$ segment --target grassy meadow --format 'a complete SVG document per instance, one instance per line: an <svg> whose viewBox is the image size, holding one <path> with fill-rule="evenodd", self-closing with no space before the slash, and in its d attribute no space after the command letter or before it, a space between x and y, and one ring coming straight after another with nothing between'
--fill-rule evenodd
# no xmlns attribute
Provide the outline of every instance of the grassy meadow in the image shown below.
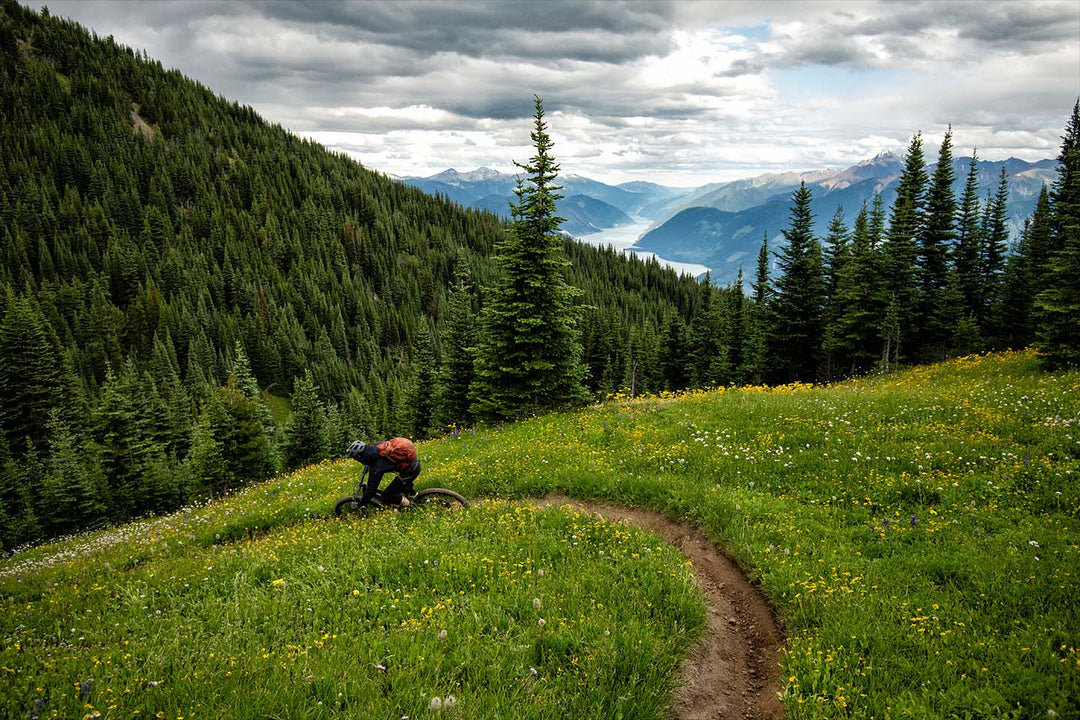
<svg viewBox="0 0 1080 720"><path fill-rule="evenodd" d="M614 399L594 407L499 428L470 429L420 446L425 471L417 486L446 485L484 503L457 514L388 513L357 521L327 520L334 498L354 486L359 466L341 461L308 468L205 506L32 549L0 563L0 674L0 707L13 717L426 717L662 717L680 655L700 630L704 611L683 557L646 533L560 509L538 510L512 501L553 492L654 509L698 525L751 575L772 603L787 635L783 698L790 718L1080 718L1080 487L1080 373L1042 374L1032 353L972 357L832 386L725 389L670 398Z"/></svg>

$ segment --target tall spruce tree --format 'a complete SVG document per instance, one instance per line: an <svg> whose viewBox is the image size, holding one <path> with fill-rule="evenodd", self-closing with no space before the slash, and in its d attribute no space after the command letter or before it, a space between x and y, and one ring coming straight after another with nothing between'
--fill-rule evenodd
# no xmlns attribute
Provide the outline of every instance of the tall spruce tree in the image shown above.
<svg viewBox="0 0 1080 720"><path fill-rule="evenodd" d="M783 231L788 243L776 254L781 272L776 284L776 324L773 336L776 349L775 356L784 380L812 380L817 377L821 360L821 339L826 293L821 245L813 233L813 217L811 209L812 194L804 181L794 194L788 228Z"/></svg>
<svg viewBox="0 0 1080 720"><path fill-rule="evenodd" d="M450 290L443 335L444 358L437 377L435 400L435 415L436 425L444 428L469 425L473 419L470 411L469 390L474 378L476 330L471 284L464 256L459 256L453 285Z"/></svg>
<svg viewBox="0 0 1080 720"><path fill-rule="evenodd" d="M754 279L751 284L752 296L747 312L747 325L743 354L743 373L746 381L756 384L762 383L767 378L769 365L768 343L771 327L770 323L773 295L773 290L770 277L770 255L768 247L768 237L766 233L759 251Z"/></svg>
<svg viewBox="0 0 1080 720"><path fill-rule="evenodd" d="M883 342L889 349L883 348L883 359L888 367L894 364L905 354L907 344L915 334L914 319L916 288L916 275L917 241L925 221L925 195L928 181L920 132L914 135L907 150L904 169L899 180L888 231L888 240L885 246L888 308L882 334Z"/></svg>
<svg viewBox="0 0 1080 720"><path fill-rule="evenodd" d="M852 235L850 258L839 271L835 293L830 299L831 313L824 332L823 349L833 355L832 362L838 374L853 374L869 370L878 354L877 338L883 303L881 281L876 262L877 258L870 234L868 211L865 202L856 218Z"/></svg>
<svg viewBox="0 0 1080 720"><path fill-rule="evenodd" d="M985 337L992 347L999 348L1003 346L1004 292L1005 274L1009 235L1007 210L1008 192L1008 177L1003 166L997 190L987 202L981 227L982 243L979 272L982 285L982 303L979 321Z"/></svg>
<svg viewBox="0 0 1080 720"><path fill-rule="evenodd" d="M830 379L846 370L847 359L842 346L836 342L833 333L843 309L843 303L839 297L840 280L851 261L852 250L850 233L846 225L843 208L838 207L829 225L823 248L826 290L826 304L824 309L822 347L825 359L823 372L826 379ZM863 230L865 234L865 206L860 214L864 224Z"/></svg>
<svg viewBox="0 0 1080 720"><path fill-rule="evenodd" d="M292 396L292 414L284 435L282 457L285 468L291 470L317 462L328 457L330 452L326 421L325 409L319 398L317 390L310 371L297 378Z"/></svg>
<svg viewBox="0 0 1080 720"><path fill-rule="evenodd" d="M980 224L980 208L977 169L977 153L973 150L963 194L959 205L956 226L956 236L951 269L951 279L961 303L960 312L962 318L966 318L973 322L981 315L982 301L982 285L979 273L979 261L982 251L982 238Z"/></svg>
<svg viewBox="0 0 1080 720"><path fill-rule="evenodd" d="M559 187L555 182L559 168L550 152L552 146L540 96L534 97L534 127L530 135L537 153L525 164L517 163L528 177L516 190L517 200L512 209L514 221L498 247L501 275L486 302L481 321L482 331L478 348L475 380L472 391L473 407L478 415L489 418L518 418L585 400L587 394L582 382L585 374L578 322L579 314L573 304L577 292L563 277L566 266L559 226L563 219L556 214Z"/></svg>
<svg viewBox="0 0 1080 720"><path fill-rule="evenodd" d="M956 203L953 189L954 175L952 153L952 131L950 126L943 139L927 199L926 219L918 234L918 253L916 261L916 274L917 286L914 325L917 330L913 353L917 359L928 361L945 359L947 342L956 324L955 306L947 301L950 251L955 238L955 225Z"/></svg>
<svg viewBox="0 0 1080 720"><path fill-rule="evenodd" d="M1047 287L1037 297L1038 319L1038 348L1044 355L1047 366L1054 368L1080 366L1080 100L1077 100L1068 123L1058 159L1058 178L1054 186L1052 236L1054 248L1050 257Z"/></svg>

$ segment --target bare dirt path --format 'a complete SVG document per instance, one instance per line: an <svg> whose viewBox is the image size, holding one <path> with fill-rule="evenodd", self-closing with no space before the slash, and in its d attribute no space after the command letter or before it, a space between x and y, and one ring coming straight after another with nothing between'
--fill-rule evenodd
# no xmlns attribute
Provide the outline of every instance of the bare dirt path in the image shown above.
<svg viewBox="0 0 1080 720"><path fill-rule="evenodd" d="M683 666L673 709L677 720L757 720L782 718L785 712L776 694L781 690L779 658L784 638L766 600L738 568L713 545L700 530L655 512L576 500L563 496L549 496L535 502L542 507L566 505L616 521L628 521L655 533L676 547L692 561L697 579L706 596L707 618L703 636L693 648Z"/></svg>

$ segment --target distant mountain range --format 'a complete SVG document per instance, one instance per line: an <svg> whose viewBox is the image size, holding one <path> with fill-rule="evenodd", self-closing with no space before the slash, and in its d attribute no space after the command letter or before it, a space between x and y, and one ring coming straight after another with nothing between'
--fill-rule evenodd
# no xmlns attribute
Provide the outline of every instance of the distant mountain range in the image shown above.
<svg viewBox="0 0 1080 720"><path fill-rule="evenodd" d="M558 202L558 213L567 220L562 225L563 230L576 237L634 222L633 215L654 219L658 216L643 213L644 209L653 206L660 207L688 192L686 188L672 188L645 182L631 182L614 186L571 174L558 177L563 199ZM401 181L433 195L440 195L463 206L490 211L503 217L509 217L509 203L515 199L513 191L518 176L480 167L475 171L465 172L449 169L429 177L405 177Z"/></svg>
<svg viewBox="0 0 1080 720"><path fill-rule="evenodd" d="M849 228L864 202L869 204L876 193L881 193L888 209L892 205L904 159L889 152L845 169L765 174L751 178L705 185L695 189L675 188L644 182L631 182L613 186L578 176L560 176L564 197L559 203L559 214L567 219L562 228L571 235L580 236L642 220L652 220L652 226L640 237L635 247L669 260L709 266L714 281L724 285L736 280L740 266L748 279L765 234L773 250L785 244L781 230L788 225L793 192L805 181L813 193L812 207L816 233L822 237L838 206L844 208ZM451 169L427 178L406 178L402 181L467 206L507 216L516 176L482 168L465 174ZM1012 158L994 162L979 160L977 173L981 199L996 191L1003 166L1009 181L1009 221L1014 237L1034 209L1042 184L1051 184L1056 177L1056 160L1048 159L1032 163ZM963 157L954 159L955 193L959 201L972 159Z"/></svg>

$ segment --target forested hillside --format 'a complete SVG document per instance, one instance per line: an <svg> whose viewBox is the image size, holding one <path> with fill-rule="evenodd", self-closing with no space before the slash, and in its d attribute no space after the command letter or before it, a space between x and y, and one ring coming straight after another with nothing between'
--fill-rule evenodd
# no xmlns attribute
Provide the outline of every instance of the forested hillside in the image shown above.
<svg viewBox="0 0 1080 720"><path fill-rule="evenodd" d="M291 134L140 54L90 34L74 23L34 13L8 0L0 2L0 235L2 242L0 325L0 467L0 542L2 546L168 507L342 451L347 441L470 423L472 417L456 415L438 374L450 308L456 307L465 339L495 270L491 252L504 225L499 219L427 196ZM573 244L568 277L589 305L581 319L592 390L613 391L622 385L626 351L657 335L665 315L688 321L702 291L694 280L616 254Z"/></svg>

